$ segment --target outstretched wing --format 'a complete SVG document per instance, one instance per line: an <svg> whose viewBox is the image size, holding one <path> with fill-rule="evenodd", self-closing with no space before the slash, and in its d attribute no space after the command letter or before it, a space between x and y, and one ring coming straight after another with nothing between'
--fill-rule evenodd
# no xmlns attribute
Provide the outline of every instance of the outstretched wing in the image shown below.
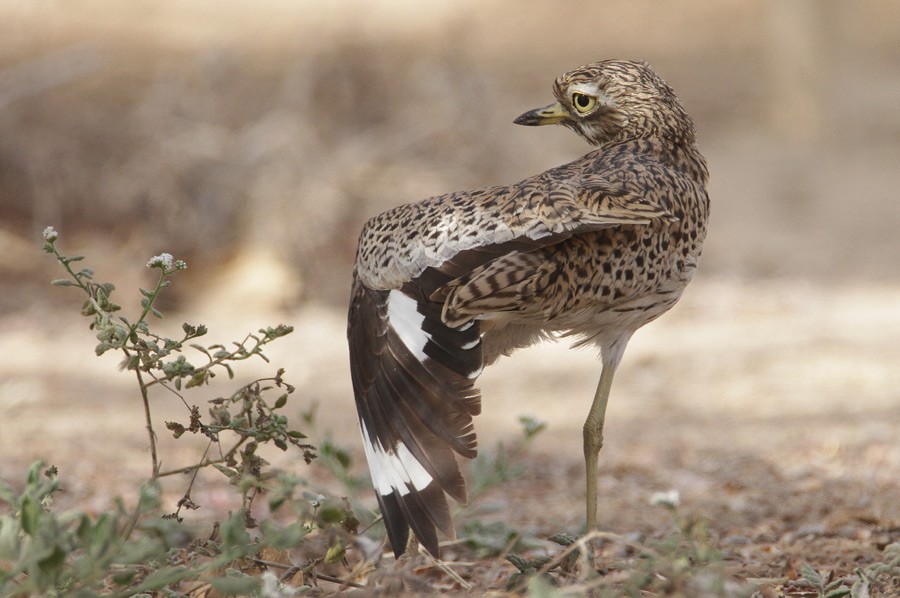
<svg viewBox="0 0 900 598"><path fill-rule="evenodd" d="M480 411L480 393L474 384L482 369L481 325L476 313L466 312L465 317L448 317L447 305L464 280L479 288L493 289L497 280L511 281L539 265L537 251L579 234L625 224L640 225L668 216L664 206L649 205L622 187L597 177L587 180L551 176L553 170L519 184L445 196L397 208L370 220L362 234L355 272L348 323L351 375L367 459L392 548L399 557L405 548L410 528L426 549L439 556L437 530L455 537L445 493L461 503L467 501L466 488L455 455L471 458L477 453L473 419Z"/></svg>
<svg viewBox="0 0 900 598"><path fill-rule="evenodd" d="M431 554L439 555L437 529L453 539L454 532L445 493L459 502L467 502L466 488L454 453L471 459L477 454L473 419L480 411L480 393L474 384L482 369L481 323L473 320L451 327L441 320L442 302L430 298L438 289L482 263L521 244L513 241L504 245L463 251L438 267L427 267L419 276L396 289L384 290L370 289L355 276L348 322L351 374L367 460L392 547L398 556L405 550L409 528Z"/></svg>

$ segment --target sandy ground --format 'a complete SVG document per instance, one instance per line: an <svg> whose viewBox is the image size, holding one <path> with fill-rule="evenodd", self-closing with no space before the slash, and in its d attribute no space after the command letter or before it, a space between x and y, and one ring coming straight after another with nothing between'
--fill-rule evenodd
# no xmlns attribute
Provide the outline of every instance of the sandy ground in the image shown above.
<svg viewBox="0 0 900 598"><path fill-rule="evenodd" d="M700 277L673 312L640 332L633 340L615 383L601 461L601 526L617 533L650 532L671 525L669 515L648 505L653 492L678 490L682 512L708 517L714 537L726 548L736 573L748 577L784 576L802 560L846 573L871 560L900 533L900 340L900 286L850 286L839 288L780 282L753 285ZM34 313L9 315L0 324L6 332L0 339L0 404L4 413L0 478L18 481L31 461L39 458L58 466L67 484L61 503L103 509L116 493L132 497L135 483L148 473L149 459L139 400L129 376L117 372L114 357L94 358L92 338L72 309L33 325ZM531 415L549 424L523 457L524 476L487 492L474 506L481 515L538 535L577 529L583 518L583 478L579 431L599 372L596 357L591 350L571 350L559 342L525 350L487 370L482 379L484 413L476 420L481 446L491 449L501 442L513 444L519 436L518 415ZM269 350L272 367L286 367L288 379L299 387L288 412L294 417L314 400L320 403L318 432L353 450L360 469L361 455L345 353L343 312L324 306L311 306L275 318L296 325L296 332ZM260 314L218 312L207 318L212 338L224 340L275 321ZM236 507L213 475L195 493L209 517ZM160 451L171 468L196 455L198 446L163 438ZM154 396L156 420L184 418L183 407L166 395ZM316 477L297 461L275 456L276 465ZM241 371L246 379L273 371L255 361ZM174 502L183 488L180 482L167 484L167 499ZM195 321L191 313L169 321Z"/></svg>

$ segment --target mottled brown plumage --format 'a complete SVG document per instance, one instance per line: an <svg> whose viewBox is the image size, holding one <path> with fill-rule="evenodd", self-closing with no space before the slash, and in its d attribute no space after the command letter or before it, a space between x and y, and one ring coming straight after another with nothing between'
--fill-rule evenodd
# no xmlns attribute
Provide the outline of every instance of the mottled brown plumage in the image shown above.
<svg viewBox="0 0 900 598"><path fill-rule="evenodd" d="M370 468L392 546L398 554L404 549L409 527L432 554L439 554L435 529L454 534L445 493L462 502L467 496L454 454L474 457L476 444L472 418L480 411L480 393L473 384L484 367L503 355L547 337L568 336L600 347L604 371L584 431L588 487L588 526L596 523L596 458L602 442L603 416L613 375L632 333L673 306L695 272L705 234L708 208L706 165L696 146L693 124L669 86L643 62L603 61L561 75L553 89L558 103L520 115L518 125L563 124L598 147L579 159L512 185L449 194L394 208L368 221L360 237L348 325L353 383Z"/></svg>

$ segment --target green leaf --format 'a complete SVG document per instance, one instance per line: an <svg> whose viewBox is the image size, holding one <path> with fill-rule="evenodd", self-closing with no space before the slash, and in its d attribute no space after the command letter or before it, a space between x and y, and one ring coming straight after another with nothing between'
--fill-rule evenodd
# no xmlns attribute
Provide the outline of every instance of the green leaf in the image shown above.
<svg viewBox="0 0 900 598"><path fill-rule="evenodd" d="M127 586L134 578L136 574L136 571L131 569L113 571L112 577L113 583L121 587Z"/></svg>
<svg viewBox="0 0 900 598"><path fill-rule="evenodd" d="M39 560L37 564L40 570L45 574L55 576L61 570L66 558L66 553L59 545L55 545L49 555Z"/></svg>
<svg viewBox="0 0 900 598"><path fill-rule="evenodd" d="M80 313L84 316L91 316L96 315L97 311L92 302L93 301L87 300L83 303Z"/></svg>
<svg viewBox="0 0 900 598"><path fill-rule="evenodd" d="M799 571L802 577L811 583L816 589L824 589L824 581L819 573L808 564L804 562L801 566Z"/></svg>
<svg viewBox="0 0 900 598"><path fill-rule="evenodd" d="M141 514L147 513L159 508L161 504L160 497L160 488L158 480L150 480L141 485L139 497L138 510Z"/></svg>
<svg viewBox="0 0 900 598"><path fill-rule="evenodd" d="M80 516L79 523L76 529L76 535L81 543L84 545L88 544L90 539L91 525L90 519L87 515L82 513Z"/></svg>
<svg viewBox="0 0 900 598"><path fill-rule="evenodd" d="M577 536L568 534L562 533L558 533L549 537L548 540L562 546L569 546L578 540Z"/></svg>
<svg viewBox="0 0 900 598"><path fill-rule="evenodd" d="M331 457L344 469L348 469L352 464L352 458L348 451L334 444L329 440L325 440L320 447L322 456Z"/></svg>
<svg viewBox="0 0 900 598"><path fill-rule="evenodd" d="M547 428L547 423L529 416L520 416L518 419L523 428L523 432L526 442L530 441L536 436Z"/></svg>
<svg viewBox="0 0 900 598"><path fill-rule="evenodd" d="M20 537L20 527L11 516L0 516L0 561L13 562L17 560L20 556L22 540ZM0 568L0 588L2 588L3 575L10 571L1 569Z"/></svg>
<svg viewBox="0 0 900 598"><path fill-rule="evenodd" d="M5 502L15 509L18 503L18 496L14 489L9 485L1 480L0 481L0 501Z"/></svg>
<svg viewBox="0 0 900 598"><path fill-rule="evenodd" d="M529 598L559 598L564 595L554 587L558 584L555 579L546 575L536 576L529 580L528 585L528 594Z"/></svg>
<svg viewBox="0 0 900 598"><path fill-rule="evenodd" d="M28 486L33 486L40 480L41 470L44 465L43 461L35 461L30 465L29 470L27 476L27 482Z"/></svg>
<svg viewBox="0 0 900 598"><path fill-rule="evenodd" d="M333 524L340 523L344 517L344 512L340 505L330 502L322 505L318 512L318 519L324 523Z"/></svg>
<svg viewBox="0 0 900 598"><path fill-rule="evenodd" d="M303 522L296 521L283 529L277 529L271 522L266 520L260 524L263 529L262 538L266 545L271 547L289 549L299 546L306 536L310 534L312 530L304 526Z"/></svg>
<svg viewBox="0 0 900 598"><path fill-rule="evenodd" d="M825 595L825 598L841 598L850 594L852 589L845 587L847 586L843 586L827 592Z"/></svg>
<svg viewBox="0 0 900 598"><path fill-rule="evenodd" d="M859 576L852 586L851 593L852 598L870 598L869 585L870 585L868 579L863 578L861 572L857 569L857 575Z"/></svg>
<svg viewBox="0 0 900 598"><path fill-rule="evenodd" d="M210 585L218 592L225 595L244 596L254 595L261 587L261 582L258 578L243 574L241 575L231 575L224 577L213 578L209 580Z"/></svg>
<svg viewBox="0 0 900 598"><path fill-rule="evenodd" d="M274 405L273 409L278 409L283 408L286 404L288 399L288 395L286 394L281 394L283 395L279 396Z"/></svg>
<svg viewBox="0 0 900 598"><path fill-rule="evenodd" d="M346 547L339 541L327 550L325 557L324 562L328 564L332 564L341 561L344 557L346 553Z"/></svg>
<svg viewBox="0 0 900 598"><path fill-rule="evenodd" d="M232 469L218 463L213 463L213 467L227 477L233 482L237 480L240 476L240 474Z"/></svg>
<svg viewBox="0 0 900 598"><path fill-rule="evenodd" d="M825 591L829 591L837 589L844 585L844 579L835 579L825 587Z"/></svg>
<svg viewBox="0 0 900 598"><path fill-rule="evenodd" d="M117 522L110 512L105 512L99 516L92 531L90 544L88 547L91 554L96 558L101 559L105 557L113 550L115 550L115 542L117 534Z"/></svg>
<svg viewBox="0 0 900 598"><path fill-rule="evenodd" d="M206 348L201 345L197 344L190 344L189 346L193 348L198 351L202 352L205 355L210 358L212 358L211 354L209 352Z"/></svg>
<svg viewBox="0 0 900 598"><path fill-rule="evenodd" d="M74 282L68 279L56 279L51 281L51 285L61 287L76 286Z"/></svg>
<svg viewBox="0 0 900 598"><path fill-rule="evenodd" d="M514 554L507 554L505 558L509 562L514 566L521 572L526 572L530 567L528 561L524 558L518 555Z"/></svg>
<svg viewBox="0 0 900 598"><path fill-rule="evenodd" d="M244 511L240 510L232 515L221 524L220 531L224 549L240 549L239 554L243 554L245 550L250 548L250 537L246 529Z"/></svg>
<svg viewBox="0 0 900 598"><path fill-rule="evenodd" d="M181 566L169 566L152 572L137 586L128 590L135 593L150 590L159 590L167 586L183 580L197 575L197 572Z"/></svg>
<svg viewBox="0 0 900 598"><path fill-rule="evenodd" d="M26 495L22 497L20 505L20 524L23 530L28 535L33 537L36 533L41 512L41 508L30 495Z"/></svg>
<svg viewBox="0 0 900 598"><path fill-rule="evenodd" d="M152 560L163 560L165 557L166 550L160 542L143 538L137 541L129 541L122 545L120 550L116 555L116 563L127 564L145 564Z"/></svg>
<svg viewBox="0 0 900 598"><path fill-rule="evenodd" d="M190 388L197 387L202 385L206 382L209 377L209 370L201 370L192 376L185 385L185 388Z"/></svg>

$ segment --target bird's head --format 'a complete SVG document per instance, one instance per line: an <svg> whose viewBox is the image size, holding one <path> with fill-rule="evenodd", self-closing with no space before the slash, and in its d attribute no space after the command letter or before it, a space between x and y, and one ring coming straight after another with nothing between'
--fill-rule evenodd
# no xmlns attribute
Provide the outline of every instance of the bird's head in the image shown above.
<svg viewBox="0 0 900 598"><path fill-rule="evenodd" d="M515 119L516 124L533 126L549 124L561 124L572 129L594 146L615 140L658 136L689 143L694 140L693 124L668 84L644 62L617 60L607 60L583 66L560 76L554 84L554 94L558 101L550 105L527 112Z"/></svg>

